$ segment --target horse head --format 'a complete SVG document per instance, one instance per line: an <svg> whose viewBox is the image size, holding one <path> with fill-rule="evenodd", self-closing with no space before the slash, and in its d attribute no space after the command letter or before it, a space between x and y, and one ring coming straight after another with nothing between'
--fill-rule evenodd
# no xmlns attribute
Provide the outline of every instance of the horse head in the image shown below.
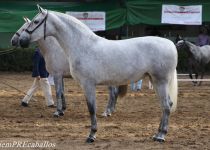
<svg viewBox="0 0 210 150"><path fill-rule="evenodd" d="M19 28L13 36L11 40L11 45L13 46L17 46L15 47L19 46L19 38L22 32L27 28L31 21L29 21L31 20L26 17L24 17L22 18L26 21L25 22L20 29Z"/></svg>
<svg viewBox="0 0 210 150"><path fill-rule="evenodd" d="M48 15L48 11L42 8L38 5L37 5L39 12L33 19L27 27L21 34L19 38L20 44L20 46L24 48L29 46L30 43L38 40L44 37L45 40L46 32L46 23Z"/></svg>
<svg viewBox="0 0 210 150"><path fill-rule="evenodd" d="M177 41L177 43L175 44L177 48L177 50L184 49L185 49L187 45L186 44L186 40L184 39L180 39L182 40Z"/></svg>

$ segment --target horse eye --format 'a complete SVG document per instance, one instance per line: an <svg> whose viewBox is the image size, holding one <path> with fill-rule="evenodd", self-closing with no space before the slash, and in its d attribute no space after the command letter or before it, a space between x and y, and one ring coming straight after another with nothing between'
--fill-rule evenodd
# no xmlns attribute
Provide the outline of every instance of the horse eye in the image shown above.
<svg viewBox="0 0 210 150"><path fill-rule="evenodd" d="M37 24L40 22L37 20L35 20L34 23Z"/></svg>

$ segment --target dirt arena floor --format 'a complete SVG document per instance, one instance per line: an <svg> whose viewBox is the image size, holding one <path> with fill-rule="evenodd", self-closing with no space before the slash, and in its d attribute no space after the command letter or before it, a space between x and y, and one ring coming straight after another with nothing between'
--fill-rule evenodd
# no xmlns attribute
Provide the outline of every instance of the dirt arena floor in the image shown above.
<svg viewBox="0 0 210 150"><path fill-rule="evenodd" d="M0 112L1 116L0 123L0 149L36 149L25 147L39 143L40 149L67 150L81 150L96 149L125 150L176 149L185 150L200 149L198 150L210 149L210 83L205 81L201 87L194 86L189 82L179 82L178 110L171 115L168 134L167 134L165 143L154 142L152 139L153 134L157 132L161 113L159 103L153 90L148 90L148 79L143 80L143 87L141 92L132 92L129 90L126 97L118 100L116 112L110 117L105 118L101 116L107 103L108 93L106 86L97 86L97 107L98 129L96 142L92 144L86 144L85 139L88 134L90 125L90 121L85 99L80 87L75 81L69 78L65 78L65 93L67 101L67 110L64 117L58 118L52 118L54 108L46 108L45 101L41 91L37 91L30 103L30 107L26 108L20 106L21 99L23 98L24 94L4 84L11 85L20 90L26 92L30 87L33 81L31 77L30 73L10 73L0 72ZM4 144L15 144L20 143L16 147L6 148ZM53 95L55 99L55 92L53 86Z"/></svg>

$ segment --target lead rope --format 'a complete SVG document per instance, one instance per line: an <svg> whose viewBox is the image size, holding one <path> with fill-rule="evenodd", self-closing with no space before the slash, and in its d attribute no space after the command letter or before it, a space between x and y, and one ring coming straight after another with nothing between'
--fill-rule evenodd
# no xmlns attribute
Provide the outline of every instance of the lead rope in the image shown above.
<svg viewBox="0 0 210 150"><path fill-rule="evenodd" d="M13 47L15 48L11 48L3 51L0 51L0 55L3 55L11 53L17 50L16 48L18 47Z"/></svg>
<svg viewBox="0 0 210 150"><path fill-rule="evenodd" d="M5 82L0 81L0 83L1 83L11 88L16 90L21 93L26 95L29 96L27 93L13 86L12 86ZM38 100L32 97L31 99L35 101L36 101Z"/></svg>

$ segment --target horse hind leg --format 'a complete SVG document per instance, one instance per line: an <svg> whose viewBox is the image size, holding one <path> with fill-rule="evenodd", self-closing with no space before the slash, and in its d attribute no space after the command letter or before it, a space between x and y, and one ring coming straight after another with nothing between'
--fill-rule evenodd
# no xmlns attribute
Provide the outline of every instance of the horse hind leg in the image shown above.
<svg viewBox="0 0 210 150"><path fill-rule="evenodd" d="M204 76L205 68L202 68L201 72L201 76L200 79L203 79ZM201 80L198 85L199 86L201 86L202 82Z"/></svg>
<svg viewBox="0 0 210 150"><path fill-rule="evenodd" d="M165 141L165 136L167 133L168 129L168 125L170 113L170 109L171 109L173 103L172 102L170 99L168 91L168 84L166 83L163 84L163 82L159 82L159 85L156 85L157 94L158 94L160 100L162 111L163 112L162 115L158 131L158 133L153 136L153 139L154 141L163 142Z"/></svg>

